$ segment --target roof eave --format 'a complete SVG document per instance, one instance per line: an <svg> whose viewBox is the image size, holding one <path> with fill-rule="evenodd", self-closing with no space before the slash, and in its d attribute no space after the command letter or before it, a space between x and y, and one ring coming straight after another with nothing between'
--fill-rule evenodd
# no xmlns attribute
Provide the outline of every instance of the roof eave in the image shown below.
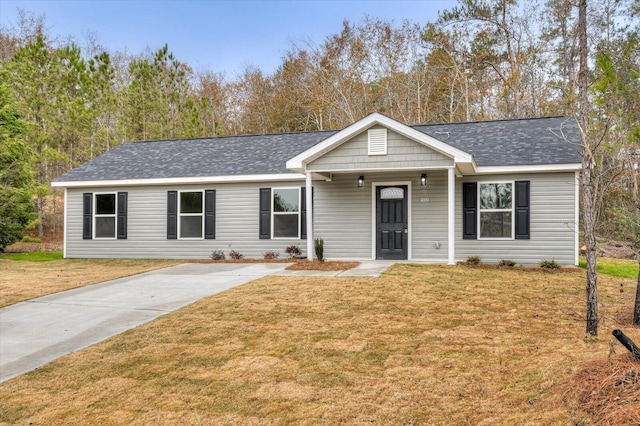
<svg viewBox="0 0 640 426"><path fill-rule="evenodd" d="M299 181L305 178L304 174L292 173L281 173L277 174L239 175L217 176L181 177L159 178L121 179L112 180L56 181L51 182L51 187L70 188L93 187L111 187L134 186L153 186L162 185L195 184L230 183L255 182L278 181Z"/></svg>
<svg viewBox="0 0 640 426"><path fill-rule="evenodd" d="M528 165L517 165L495 166L477 166L474 174L478 175L501 174L524 173L545 173L568 172L573 172L580 171L582 167L581 163L563 163L559 164L550 164Z"/></svg>

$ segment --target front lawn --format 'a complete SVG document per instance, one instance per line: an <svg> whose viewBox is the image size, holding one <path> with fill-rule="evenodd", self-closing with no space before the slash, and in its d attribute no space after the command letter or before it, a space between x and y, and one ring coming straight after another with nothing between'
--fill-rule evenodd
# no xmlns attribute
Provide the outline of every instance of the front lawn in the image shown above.
<svg viewBox="0 0 640 426"><path fill-rule="evenodd" d="M0 260L20 260L36 262L59 260L63 260L63 252L55 251L52 252L48 251L36 251L34 252L14 253L10 253L0 254Z"/></svg>
<svg viewBox="0 0 640 426"><path fill-rule="evenodd" d="M180 261L166 260L96 259L67 259L51 260L46 258L47 251L46 252L25 253L5 254L0 256L0 308L9 305L41 296L95 283L114 279L173 265L180 263Z"/></svg>
<svg viewBox="0 0 640 426"><path fill-rule="evenodd" d="M96 345L61 358L37 370L0 385L0 423L35 424L317 424L462 424L582 424L602 420L585 411L583 368L594 364L607 369L611 330L622 325L629 336L640 343L640 332L627 326L633 306L633 292L620 291L620 282L631 288L634 280L601 276L599 283L601 309L600 340L584 340L584 271L578 269L547 273L529 271L398 264L380 278L267 277L210 297ZM639 402L607 398L633 414ZM629 359L620 345L615 360ZM608 415L617 412L609 406Z"/></svg>
<svg viewBox="0 0 640 426"><path fill-rule="evenodd" d="M638 277L638 261L632 260L608 258L597 258L596 267L597 272L599 273L617 277L629 278L633 279ZM586 269L586 258L580 258L579 263L579 267Z"/></svg>

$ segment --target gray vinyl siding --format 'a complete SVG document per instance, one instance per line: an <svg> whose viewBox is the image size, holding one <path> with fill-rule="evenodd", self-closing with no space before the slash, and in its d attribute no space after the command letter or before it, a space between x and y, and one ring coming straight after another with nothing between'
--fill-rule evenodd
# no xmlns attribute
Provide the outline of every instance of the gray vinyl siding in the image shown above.
<svg viewBox="0 0 640 426"><path fill-rule="evenodd" d="M236 250L248 258L262 258L266 251L277 251L284 258L286 246L297 245L306 253L306 240L294 239L259 239L259 187L304 187L304 181L298 182L274 182L198 185L153 186L139 187L118 187L115 191L128 191L128 234L126 240L82 240L82 194L86 192L110 192L107 188L68 188L67 193L67 209L66 256L72 258L150 258L207 259L213 250L223 250L227 256L230 250ZM216 189L216 240L167 240L167 191L174 190L182 191Z"/></svg>
<svg viewBox="0 0 640 426"><path fill-rule="evenodd" d="M411 258L416 260L447 261L447 204L446 171L430 171L427 187L421 187L419 182L421 172L373 173L365 176L365 188L356 188L358 174L346 174L334 175L332 182L314 181L315 192L314 197L314 236L323 238L325 255L329 259L370 259L374 256L373 235L373 201L375 196L372 187L374 183L410 182L411 190L411 212L409 227L413 233L410 239L411 249ZM440 249L435 248L435 242L440 242Z"/></svg>
<svg viewBox="0 0 640 426"><path fill-rule="evenodd" d="M66 256L74 258L146 258L207 259L213 250L223 250L227 255L232 248L249 258L262 258L266 251L277 251L285 258L285 248L296 243L306 255L306 239L259 239L259 187L303 187L304 181L294 182L277 182L131 187L119 187L113 191L103 188L67 188ZM480 256L485 263L496 263L503 259L510 259L526 265L536 265L543 259L555 259L559 264L570 265L575 263L575 173L533 174L484 176L470 176L456 179L455 233L456 245L456 260L464 261L470 256ZM448 250L447 213L447 170L429 170L427 187L420 186L420 170L408 172L365 173L365 188L356 188L358 173L334 174L332 181L314 181L314 206L313 210L314 236L324 238L326 259L371 259L374 254L373 183L411 182L410 260L446 262ZM530 204L531 240L462 240L462 182L488 182L530 180ZM167 240L167 190L203 190L216 189L216 240ZM82 194L86 192L113 192L128 191L128 238L124 240L82 240Z"/></svg>
<svg viewBox="0 0 640 426"><path fill-rule="evenodd" d="M368 155L368 139L367 130L307 165L307 169L313 171L334 171L377 169L416 168L446 167L454 165L452 159L434 150L388 129L387 136L387 155ZM377 126L373 128L383 128Z"/></svg>
<svg viewBox="0 0 640 426"><path fill-rule="evenodd" d="M483 263L497 263L503 259L513 260L522 265L538 265L542 259L554 260L563 265L574 265L576 252L575 237L579 227L575 222L575 173L547 173L545 174L530 174L466 177L457 180L456 187L456 259L465 261L469 256L481 256ZM462 240L462 182L495 182L517 180L530 180L530 240Z"/></svg>

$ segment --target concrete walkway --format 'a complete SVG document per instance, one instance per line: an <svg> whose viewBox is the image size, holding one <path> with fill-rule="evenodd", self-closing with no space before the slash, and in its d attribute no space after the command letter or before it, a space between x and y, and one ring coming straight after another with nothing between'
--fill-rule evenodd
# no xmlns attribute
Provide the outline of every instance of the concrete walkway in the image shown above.
<svg viewBox="0 0 640 426"><path fill-rule="evenodd" d="M358 267L345 271L286 271L288 263L204 264L188 263L44 296L0 309L0 383L35 369L63 355L92 345L203 298L268 275L299 276L378 277L392 265L393 261L362 261Z"/></svg>
<svg viewBox="0 0 640 426"><path fill-rule="evenodd" d="M0 383L30 371L58 357L94 344L210 295L214 294L265 276L281 272L288 264L281 263L261 264L203 264L187 263L172 267L83 287L46 296L19 303L0 309Z"/></svg>
<svg viewBox="0 0 640 426"><path fill-rule="evenodd" d="M377 260L371 260L369 261L360 261L360 265L350 270L334 271L295 270L284 270L276 273L275 275L282 276L323 276L346 277L378 277L397 262L393 261Z"/></svg>

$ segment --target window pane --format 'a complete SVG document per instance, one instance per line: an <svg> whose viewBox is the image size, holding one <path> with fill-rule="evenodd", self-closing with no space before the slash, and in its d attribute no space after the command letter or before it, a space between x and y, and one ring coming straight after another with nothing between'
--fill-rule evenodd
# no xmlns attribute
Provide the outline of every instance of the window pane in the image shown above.
<svg viewBox="0 0 640 426"><path fill-rule="evenodd" d="M100 194L96 196L96 214L116 214L116 194Z"/></svg>
<svg viewBox="0 0 640 426"><path fill-rule="evenodd" d="M202 213L202 192L181 192L180 195L180 213Z"/></svg>
<svg viewBox="0 0 640 426"><path fill-rule="evenodd" d="M499 184L480 184L480 209L510 209L512 204L512 183L501 183Z"/></svg>
<svg viewBox="0 0 640 426"><path fill-rule="evenodd" d="M279 215L273 215L274 223L274 238L298 238L298 214L283 214Z"/></svg>
<svg viewBox="0 0 640 426"><path fill-rule="evenodd" d="M274 212L299 212L299 189L295 188L291 189L273 189L274 199Z"/></svg>
<svg viewBox="0 0 640 426"><path fill-rule="evenodd" d="M95 217L95 238L115 238L115 217Z"/></svg>
<svg viewBox="0 0 640 426"><path fill-rule="evenodd" d="M480 212L480 236L483 238L511 238L512 222L512 212Z"/></svg>
<svg viewBox="0 0 640 426"><path fill-rule="evenodd" d="M202 216L189 216L185 217L180 217L180 238L202 238Z"/></svg>

